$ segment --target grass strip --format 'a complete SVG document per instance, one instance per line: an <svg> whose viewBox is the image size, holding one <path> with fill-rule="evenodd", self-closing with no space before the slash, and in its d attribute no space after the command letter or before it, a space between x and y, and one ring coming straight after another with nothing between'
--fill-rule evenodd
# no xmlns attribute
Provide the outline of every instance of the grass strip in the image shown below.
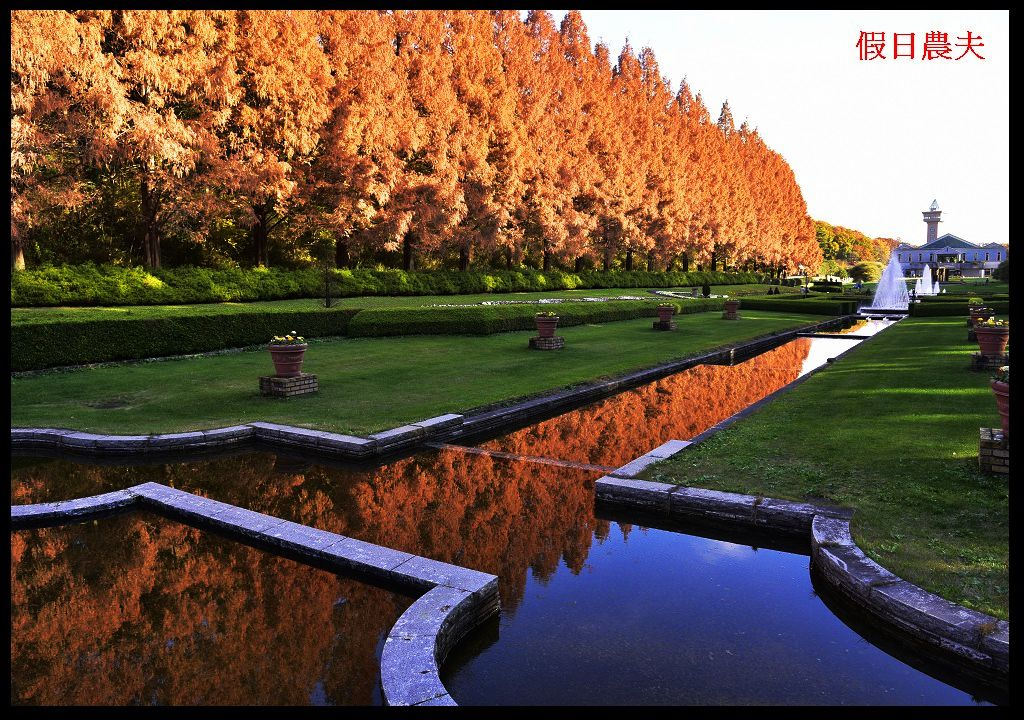
<svg viewBox="0 0 1024 720"><path fill-rule="evenodd" d="M1009 617L1008 535L1008 479L985 475L978 470L979 427L999 427L999 419L987 372L969 371L969 356L978 346L967 342L963 318L909 318L861 346L793 390L695 448L647 469L642 475L650 480L793 500L824 501L856 509L851 531L863 551L894 573L952 601L1005 619Z"/></svg>
<svg viewBox="0 0 1024 720"><path fill-rule="evenodd" d="M391 338L345 338L312 344L303 369L319 376L320 393L286 399L262 398L258 392L258 376L273 374L269 353L264 350L156 363L142 363L12 379L12 426L61 427L120 434L169 432L211 428L259 420L359 434L363 434L448 412L458 412L649 366L764 334L824 320L812 315L748 311L737 321L722 320L720 311L679 316L677 332L654 332L650 318L558 329L566 339L566 348L548 353L527 348L532 331L503 333L489 336L411 336Z"/></svg>

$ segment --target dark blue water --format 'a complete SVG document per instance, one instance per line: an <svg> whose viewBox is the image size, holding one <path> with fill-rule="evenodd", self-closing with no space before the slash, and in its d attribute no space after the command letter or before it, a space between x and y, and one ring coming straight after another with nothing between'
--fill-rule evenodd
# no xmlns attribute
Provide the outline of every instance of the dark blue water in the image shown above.
<svg viewBox="0 0 1024 720"><path fill-rule="evenodd" d="M497 630L468 641L448 659L444 680L455 700L468 704L974 704L972 696L935 679L886 654L848 628L819 599L811 586L808 556L615 523L606 539L594 538L584 568L574 573L563 563L548 577L529 576L523 598L516 609L502 614Z"/></svg>

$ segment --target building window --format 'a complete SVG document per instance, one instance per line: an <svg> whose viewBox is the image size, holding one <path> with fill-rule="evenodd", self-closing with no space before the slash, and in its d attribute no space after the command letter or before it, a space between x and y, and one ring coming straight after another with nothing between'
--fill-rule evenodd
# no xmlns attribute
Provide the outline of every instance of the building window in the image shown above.
<svg viewBox="0 0 1024 720"><path fill-rule="evenodd" d="M919 262L923 262L923 253L919 253Z"/></svg>
<svg viewBox="0 0 1024 720"><path fill-rule="evenodd" d="M1000 261L1001 259L1001 252L997 252L996 255L996 261Z"/></svg>
<svg viewBox="0 0 1024 720"><path fill-rule="evenodd" d="M986 252L985 255L985 260L986 262L989 261L989 252Z"/></svg>

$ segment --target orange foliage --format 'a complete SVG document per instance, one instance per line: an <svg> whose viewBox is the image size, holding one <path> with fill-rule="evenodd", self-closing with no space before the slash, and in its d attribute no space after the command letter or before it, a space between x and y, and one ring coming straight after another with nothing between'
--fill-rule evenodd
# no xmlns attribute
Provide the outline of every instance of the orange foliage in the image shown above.
<svg viewBox="0 0 1024 720"><path fill-rule="evenodd" d="M11 701L15 704L305 704L317 699L338 704L371 704L380 675L376 651L379 641L412 599L267 554L167 520L132 515L65 527L12 533L11 600Z"/></svg>
<svg viewBox="0 0 1024 720"><path fill-rule="evenodd" d="M519 265L527 253L548 267L555 261L580 264L588 256L609 266L617 256L631 269L636 252L646 257L649 269L683 260L773 271L821 260L805 203L790 167L745 124L737 130L726 103L716 124L685 83L674 94L649 47L636 52L627 44L614 63L605 45L592 46L579 12L569 12L558 27L550 13L497 10L363 11L93 11L13 11L12 16L12 225L15 243L46 208L86 203L97 188L90 175L106 174L138 188L148 264L160 264L160 237L171 229L201 241L203 222L228 216L251 230L255 263L266 263L273 230L290 224L289 237L325 230L336 238L339 259L348 258L349 247L403 251L406 268L419 256L436 265L458 255L461 268L503 254L509 266Z"/></svg>
<svg viewBox="0 0 1024 720"><path fill-rule="evenodd" d="M702 365L572 412L567 413L483 444L486 448L523 455L550 457L616 468L670 439L689 439L796 379L810 346L810 339L800 338L735 366Z"/></svg>

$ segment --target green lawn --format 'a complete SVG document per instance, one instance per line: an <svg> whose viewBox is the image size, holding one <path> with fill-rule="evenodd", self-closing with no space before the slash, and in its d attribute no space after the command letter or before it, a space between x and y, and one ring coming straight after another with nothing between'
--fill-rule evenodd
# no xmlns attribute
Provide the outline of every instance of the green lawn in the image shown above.
<svg viewBox="0 0 1024 720"><path fill-rule="evenodd" d="M969 356L978 347L967 343L963 317L907 319L852 352L784 396L697 447L647 469L643 476L652 480L794 500L821 499L856 510L851 528L856 542L870 556L897 575L955 602L1008 620L1009 613L1008 538L1008 479L980 474L977 465L979 427L999 427L999 418L987 373L969 371Z"/></svg>
<svg viewBox="0 0 1024 720"><path fill-rule="evenodd" d="M323 308L323 299L298 299L266 302L149 306L11 308L12 325L65 321L79 321L195 315L229 314L271 310L311 310ZM334 299L331 308L346 309L358 309L401 307L417 307L439 304L472 304L488 301L536 300L551 298L578 299L588 297L614 297L629 296L656 299L656 296L641 288L612 288L606 289L567 290L560 291L428 296L365 296ZM767 291L769 285L747 284L711 286L713 294L759 294ZM658 288L672 291L689 290L689 288Z"/></svg>
<svg viewBox="0 0 1024 720"><path fill-rule="evenodd" d="M265 350L191 359L134 364L12 379L12 426L46 426L125 434L203 429L259 420L362 434L448 412L456 412L651 365L777 330L815 323L825 318L814 315L745 311L740 322L722 321L720 312L677 316L678 332L653 332L650 318L558 329L567 340L564 350L543 353L526 347L532 330L486 336L412 336L389 338L341 338L310 343L303 370L319 375L319 394L287 399L262 398L258 392L258 376L273 373L270 358Z"/></svg>

